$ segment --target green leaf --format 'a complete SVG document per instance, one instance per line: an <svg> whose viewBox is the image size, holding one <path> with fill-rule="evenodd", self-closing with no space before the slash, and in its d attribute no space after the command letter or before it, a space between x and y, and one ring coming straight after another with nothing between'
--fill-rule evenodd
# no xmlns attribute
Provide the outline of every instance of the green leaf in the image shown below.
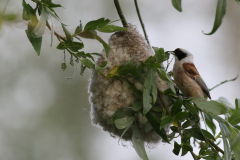
<svg viewBox="0 0 240 160"><path fill-rule="evenodd" d="M214 24L211 32L209 33L203 33L206 35L211 35L217 31L217 30L220 26L222 22L222 20L226 12L227 4L227 0L218 0L216 11Z"/></svg>
<svg viewBox="0 0 240 160"><path fill-rule="evenodd" d="M169 134L168 137L169 141L172 141L173 138L175 138L175 134L177 133L173 132Z"/></svg>
<svg viewBox="0 0 240 160"><path fill-rule="evenodd" d="M174 148L172 152L176 155L179 155L180 149L181 151L181 145L179 145L175 140L174 142Z"/></svg>
<svg viewBox="0 0 240 160"><path fill-rule="evenodd" d="M239 154L240 148L240 135L239 131L236 137L235 135L235 139L234 137L233 141L231 141L230 146L231 144L231 149L234 151L236 159L239 159L239 156L240 152ZM237 151L237 155L236 153Z"/></svg>
<svg viewBox="0 0 240 160"><path fill-rule="evenodd" d="M84 30L95 30L99 28L101 28L108 24L110 21L111 20L107 19L105 20L104 18L100 18L100 19L92 21L89 22L85 25Z"/></svg>
<svg viewBox="0 0 240 160"><path fill-rule="evenodd" d="M239 4L240 4L240 0L234 0Z"/></svg>
<svg viewBox="0 0 240 160"><path fill-rule="evenodd" d="M132 116L130 117L126 117L119 119L115 120L115 124L118 129L123 129L127 127L133 123L135 119L136 118Z"/></svg>
<svg viewBox="0 0 240 160"><path fill-rule="evenodd" d="M185 143L189 142L191 137L192 137L192 133L191 132L187 132L187 134L186 132L182 138L181 137L181 142L184 143Z"/></svg>
<svg viewBox="0 0 240 160"><path fill-rule="evenodd" d="M101 43L102 43L103 46L105 50L107 56L108 56L110 52L110 48L108 44L103 41L100 37L95 34L96 35L94 35L97 40Z"/></svg>
<svg viewBox="0 0 240 160"><path fill-rule="evenodd" d="M64 50L68 48L69 49L73 52L78 52L78 50L82 49L84 46L84 44L80 42L71 42L67 41L66 43L61 43L63 42L59 43L59 46L58 44L57 49Z"/></svg>
<svg viewBox="0 0 240 160"><path fill-rule="evenodd" d="M68 42L73 42L73 39L71 34L66 28L64 24L62 22L62 27L65 34Z"/></svg>
<svg viewBox="0 0 240 160"><path fill-rule="evenodd" d="M82 32L82 24L80 20L80 25L76 27L78 28L75 29L75 34L77 35Z"/></svg>
<svg viewBox="0 0 240 160"><path fill-rule="evenodd" d="M178 128L174 126L171 126L170 129L174 132L178 132Z"/></svg>
<svg viewBox="0 0 240 160"><path fill-rule="evenodd" d="M157 72L160 78L163 80L174 84L174 83L169 76L168 76L164 70L160 69L158 70L157 71Z"/></svg>
<svg viewBox="0 0 240 160"><path fill-rule="evenodd" d="M143 70L143 65L140 61L139 64L138 62L135 68L135 72L134 70L133 76L137 76L136 77L141 75Z"/></svg>
<svg viewBox="0 0 240 160"><path fill-rule="evenodd" d="M205 119L207 125L211 130L214 135L215 135L216 130L216 126L213 121L212 117L208 116L208 114L204 113Z"/></svg>
<svg viewBox="0 0 240 160"><path fill-rule="evenodd" d="M179 10L177 11L182 12L181 0L172 0L172 4L176 10Z"/></svg>
<svg viewBox="0 0 240 160"><path fill-rule="evenodd" d="M160 130L164 127L170 124L171 124L171 123L173 119L171 116L166 115L162 117L161 120L160 126Z"/></svg>
<svg viewBox="0 0 240 160"><path fill-rule="evenodd" d="M203 155L206 151L209 146L209 143L204 143L201 147L200 152L199 150L199 155Z"/></svg>
<svg viewBox="0 0 240 160"><path fill-rule="evenodd" d="M185 101L183 103L184 107L190 111L192 113L190 114L194 114L193 115L196 119L200 119L199 118L198 114L194 106Z"/></svg>
<svg viewBox="0 0 240 160"><path fill-rule="evenodd" d="M156 101L157 97L157 90L156 83L154 75L154 71L151 69L150 68L147 72L146 78L144 83L143 96L143 112L144 116L152 107L152 103L151 105L152 97L151 99L150 93L153 97L153 105Z"/></svg>
<svg viewBox="0 0 240 160"><path fill-rule="evenodd" d="M24 1L26 0L23 0L23 3L22 3L24 10L23 8L23 12L22 16L23 20L28 21L32 19L32 15L35 15L35 12L31 6Z"/></svg>
<svg viewBox="0 0 240 160"><path fill-rule="evenodd" d="M99 32L110 33L118 31L126 31L126 28L113 25L107 25L103 27L97 29Z"/></svg>
<svg viewBox="0 0 240 160"><path fill-rule="evenodd" d="M123 118L127 116L132 116L133 115L133 111L129 108L127 108L121 107L123 108L119 108L113 115L112 118L115 122L116 119L120 119Z"/></svg>
<svg viewBox="0 0 240 160"><path fill-rule="evenodd" d="M163 110L162 106L158 105L154 105L152 108L153 111L158 112L162 112Z"/></svg>
<svg viewBox="0 0 240 160"><path fill-rule="evenodd" d="M188 151L193 151L193 149L191 145L187 144L183 144L182 147L182 155L180 156L182 156L186 155Z"/></svg>
<svg viewBox="0 0 240 160"><path fill-rule="evenodd" d="M132 125L131 123L129 126L125 128L118 142L121 140L124 135L129 129Z"/></svg>
<svg viewBox="0 0 240 160"><path fill-rule="evenodd" d="M102 57L102 55L98 53L90 53L90 54Z"/></svg>
<svg viewBox="0 0 240 160"><path fill-rule="evenodd" d="M237 99L236 97L235 101L235 105L236 109L238 109L240 105L240 99Z"/></svg>
<svg viewBox="0 0 240 160"><path fill-rule="evenodd" d="M137 124L135 124L133 129L132 142L133 146L140 158L142 158L144 160L148 160L148 159L144 145L143 137L142 137L141 133Z"/></svg>
<svg viewBox="0 0 240 160"><path fill-rule="evenodd" d="M240 159L240 147L239 138L238 138L240 133L239 132L239 131L232 126L227 123L226 124L220 123L219 124L221 131L221 133L224 134L225 138L226 136L228 140L229 140L231 148L234 153L234 155L236 159Z"/></svg>
<svg viewBox="0 0 240 160"><path fill-rule="evenodd" d="M179 100L178 98L177 101L175 101L171 109L171 115L174 116L176 114L181 111L181 107L183 104L183 100L180 96Z"/></svg>
<svg viewBox="0 0 240 160"><path fill-rule="evenodd" d="M95 69L95 65L88 59L84 58L79 58L79 59L82 63L83 64L89 68Z"/></svg>
<svg viewBox="0 0 240 160"><path fill-rule="evenodd" d="M216 101L206 101L205 99L201 98L197 98L192 101L196 104L196 106L199 108L203 110L205 110L216 115L224 114L227 113L228 109L229 108L227 108L221 104Z"/></svg>
<svg viewBox="0 0 240 160"><path fill-rule="evenodd" d="M78 34L78 36L89 39L95 39L95 35L97 35L96 31L91 31L93 30L89 31L83 31Z"/></svg>
<svg viewBox="0 0 240 160"><path fill-rule="evenodd" d="M53 1L49 0L41 0L41 2L42 2L48 6L48 7L52 8L59 7L63 7L59 4L55 4L51 2Z"/></svg>
<svg viewBox="0 0 240 160"><path fill-rule="evenodd" d="M232 126L228 124L227 126L229 130L230 131L232 136L231 137L227 137L230 143L231 148L234 153L235 159L240 159L240 150L239 135L240 134L239 130L238 130Z"/></svg>
<svg viewBox="0 0 240 160"><path fill-rule="evenodd" d="M143 105L142 101L135 101L132 105L132 110L135 111L139 111L143 106Z"/></svg>
<svg viewBox="0 0 240 160"><path fill-rule="evenodd" d="M130 86L132 90L132 91L137 98L142 99L142 91L138 90L135 86L135 85L131 83L127 78L126 80L127 82Z"/></svg>
<svg viewBox="0 0 240 160"><path fill-rule="evenodd" d="M122 76L125 76L131 74L129 75L134 74L135 71L134 62L135 61L131 60L129 61L128 61L124 63L120 66L119 66L118 70L118 74Z"/></svg>
<svg viewBox="0 0 240 160"><path fill-rule="evenodd" d="M163 92L162 93L167 96L177 98L175 94L172 90L173 89L168 89Z"/></svg>
<svg viewBox="0 0 240 160"><path fill-rule="evenodd" d="M217 101L218 102L222 104L223 105L228 108L233 109L235 108L234 105L233 105L224 97L219 97Z"/></svg>
<svg viewBox="0 0 240 160"><path fill-rule="evenodd" d="M191 118L189 117L192 115L187 112L180 112L176 114L175 115L175 119L181 121L183 121L187 119L187 118Z"/></svg>
<svg viewBox="0 0 240 160"><path fill-rule="evenodd" d="M90 53L86 53L83 51L79 52L77 52L76 57L77 55L80 59L81 57L86 58L87 57L93 59L91 60L95 61L93 57L92 57Z"/></svg>
<svg viewBox="0 0 240 160"><path fill-rule="evenodd" d="M38 37L38 38L33 37L33 34L32 36L31 31L27 30L25 30L26 34L34 49L37 53L39 57L40 54L42 41L42 37Z"/></svg>
<svg viewBox="0 0 240 160"><path fill-rule="evenodd" d="M107 65L107 61L103 62L100 66L101 67L105 67Z"/></svg>
<svg viewBox="0 0 240 160"><path fill-rule="evenodd" d="M169 143L169 142L168 138L164 129L161 129L160 131L160 123L158 119L152 114L149 112L144 116L146 117L148 121L151 125L156 133L161 136L164 141L168 143Z"/></svg>
<svg viewBox="0 0 240 160"><path fill-rule="evenodd" d="M190 126L191 125L191 121L189 120L185 121L182 125L182 128L186 128Z"/></svg>
<svg viewBox="0 0 240 160"><path fill-rule="evenodd" d="M63 70L63 71L67 68L66 63L62 63L61 66L61 67Z"/></svg>
<svg viewBox="0 0 240 160"><path fill-rule="evenodd" d="M157 64L158 63L163 63L161 62L165 61L165 53L163 48L153 47L152 47L154 50Z"/></svg>
<svg viewBox="0 0 240 160"><path fill-rule="evenodd" d="M238 110L234 111L232 115L230 115L232 116L228 118L229 123L231 123L233 125L240 123L240 109L236 109Z"/></svg>
<svg viewBox="0 0 240 160"><path fill-rule="evenodd" d="M226 136L225 126L224 128L221 123L220 125L219 123L222 135L223 142L224 146L224 160L231 160L231 150L228 142L226 138L227 134ZM227 133L229 131L227 128Z"/></svg>
<svg viewBox="0 0 240 160"><path fill-rule="evenodd" d="M157 68L161 68L161 64L160 63L156 63L154 59L154 57L150 56L144 63L144 65L148 67L150 69L156 70Z"/></svg>
<svg viewBox="0 0 240 160"><path fill-rule="evenodd" d="M205 138L211 139L215 141L215 139L213 135L206 130L202 129L201 129L203 134Z"/></svg>

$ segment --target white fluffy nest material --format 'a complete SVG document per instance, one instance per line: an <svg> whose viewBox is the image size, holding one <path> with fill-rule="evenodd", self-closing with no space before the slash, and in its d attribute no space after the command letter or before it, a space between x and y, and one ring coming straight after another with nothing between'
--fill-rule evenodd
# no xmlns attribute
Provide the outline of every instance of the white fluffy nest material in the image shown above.
<svg viewBox="0 0 240 160"><path fill-rule="evenodd" d="M111 82L103 76L98 74L96 70L94 70L91 77L89 87L90 98L89 98L91 105L91 116L93 124L101 126L104 130L109 132L113 135L121 136L123 131L116 128L114 124L108 124L107 121L111 119L116 110L122 107L130 107L136 98L132 92L131 87L125 82L121 83L120 81L114 80ZM126 32L117 32L112 35L109 40L109 45L111 49L108 57L106 57L105 49L101 52L102 56L97 61L98 66L107 60L107 64L104 71L101 72L106 75L115 66L119 67L122 64L127 61L133 60L136 63L140 62L144 62L147 58L153 55L153 52L145 41L145 40L138 32L135 27L129 26ZM152 130L146 134L145 130L145 126L147 119L141 115L138 115L137 118L139 125L141 131L145 142L156 143L160 140L160 136ZM156 75L156 80L157 86L159 90L163 91L169 88L167 82L162 80ZM132 135L132 129L130 128L123 137L124 140L130 140ZM134 80L130 78L128 79L140 90L144 89L142 85ZM168 105L168 101L169 102L167 98L163 97Z"/></svg>

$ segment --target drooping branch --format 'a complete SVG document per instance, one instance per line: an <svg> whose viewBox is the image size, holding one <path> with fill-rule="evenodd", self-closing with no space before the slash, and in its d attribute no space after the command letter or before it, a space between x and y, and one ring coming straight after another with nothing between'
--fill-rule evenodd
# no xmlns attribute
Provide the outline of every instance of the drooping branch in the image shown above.
<svg viewBox="0 0 240 160"><path fill-rule="evenodd" d="M151 47L150 42L147 35L145 28L145 26L142 20L138 5L137 0L134 0L135 5L139 20L140 20L141 26L143 30L145 38L149 46Z"/></svg>
<svg viewBox="0 0 240 160"><path fill-rule="evenodd" d="M209 143L210 141L210 143L217 151L222 153L223 155L224 153L224 151L216 145L213 141L208 138L207 139Z"/></svg>
<svg viewBox="0 0 240 160"><path fill-rule="evenodd" d="M125 26L125 28L128 27L128 24L123 13L118 0L114 0L115 5L119 16L122 22L124 28Z"/></svg>

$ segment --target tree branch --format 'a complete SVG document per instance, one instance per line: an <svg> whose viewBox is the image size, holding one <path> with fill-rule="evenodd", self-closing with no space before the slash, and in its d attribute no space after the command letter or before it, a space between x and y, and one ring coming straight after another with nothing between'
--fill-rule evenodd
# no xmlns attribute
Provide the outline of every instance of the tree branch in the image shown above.
<svg viewBox="0 0 240 160"><path fill-rule="evenodd" d="M119 16L122 22L124 28L125 26L125 28L128 27L128 24L122 11L118 0L114 0L115 5Z"/></svg>
<svg viewBox="0 0 240 160"><path fill-rule="evenodd" d="M149 46L151 47L150 42L147 35L145 28L145 26L142 20L138 5L137 0L134 0L135 5L139 20L140 20L141 26L143 30L145 38Z"/></svg>
<svg viewBox="0 0 240 160"><path fill-rule="evenodd" d="M223 155L224 153L224 151L216 145L213 141L208 138L207 139L208 141L217 151L222 153Z"/></svg>

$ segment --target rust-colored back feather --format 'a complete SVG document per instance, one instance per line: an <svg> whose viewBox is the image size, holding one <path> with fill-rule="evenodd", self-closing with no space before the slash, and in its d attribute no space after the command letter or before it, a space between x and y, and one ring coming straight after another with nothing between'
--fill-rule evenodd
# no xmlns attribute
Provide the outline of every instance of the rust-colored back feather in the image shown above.
<svg viewBox="0 0 240 160"><path fill-rule="evenodd" d="M187 75L197 82L202 89L205 94L211 99L211 98L208 87L207 86L204 81L200 75L198 71L193 63L183 63L183 67L185 70Z"/></svg>

